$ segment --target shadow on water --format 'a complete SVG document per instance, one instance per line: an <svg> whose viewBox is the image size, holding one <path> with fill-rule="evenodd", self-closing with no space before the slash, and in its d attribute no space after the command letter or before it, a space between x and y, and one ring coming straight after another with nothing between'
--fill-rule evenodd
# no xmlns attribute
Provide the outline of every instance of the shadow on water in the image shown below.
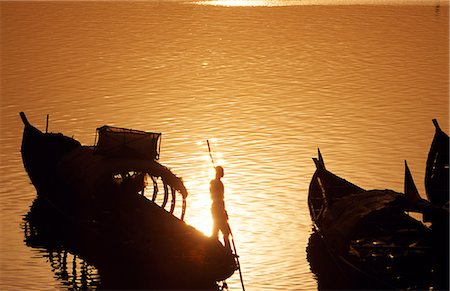
<svg viewBox="0 0 450 291"><path fill-rule="evenodd" d="M49 263L52 271L61 284L75 290L97 289L101 290L122 289L165 289L166 284L151 262L137 257L131 257L127 247L118 242L98 240L96 235L83 233L72 225L69 219L54 209L51 203L41 198L37 198L24 218L23 230L25 236L24 240L27 246L41 250L43 256ZM211 286L210 291L218 287ZM124 242L130 244L135 242Z"/></svg>
<svg viewBox="0 0 450 291"><path fill-rule="evenodd" d="M159 282L152 282L147 274L152 272L146 264L139 265L126 259L126 254L122 253L120 248L113 247L114 243L110 245L98 245L94 243L89 243L87 238L79 235L77 230L73 228L67 218L53 209L49 202L41 198L37 198L24 218L23 228L26 246L40 249L43 257L47 259L55 276L63 285L75 290L120 288L125 286L129 289L150 289ZM86 248L87 243L90 247Z"/></svg>
<svg viewBox="0 0 450 291"><path fill-rule="evenodd" d="M359 284L353 280L350 281L343 269L339 268L338 264L334 260L321 237L319 233L313 231L308 241L308 244L306 250L307 254L307 258L310 264L311 271L315 274L318 284L318 290L341 290L356 289Z"/></svg>
<svg viewBox="0 0 450 291"><path fill-rule="evenodd" d="M64 226L65 220L63 216L56 213L49 206L45 200L38 198L33 203L28 213L24 215L24 222L22 225L24 233L24 242L29 247L35 248L50 265L50 267L56 279L60 281L62 285L66 286L74 290L83 290L97 288L100 284L100 279L97 268L84 257L79 254L76 247L73 247L74 244L70 242L72 235L63 231L68 225Z"/></svg>
<svg viewBox="0 0 450 291"><path fill-rule="evenodd" d="M62 285L66 287L70 290L88 290L97 289L100 282L100 278L97 269L86 261L62 248L57 247L55 248L49 248L41 250L42 255L50 265L50 266L55 278L60 281Z"/></svg>

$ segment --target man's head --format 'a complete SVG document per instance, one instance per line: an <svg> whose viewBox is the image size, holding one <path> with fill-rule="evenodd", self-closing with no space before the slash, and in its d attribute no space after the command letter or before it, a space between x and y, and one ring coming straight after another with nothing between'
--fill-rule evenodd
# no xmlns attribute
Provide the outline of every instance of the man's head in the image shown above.
<svg viewBox="0 0 450 291"><path fill-rule="evenodd" d="M223 167L219 166L215 167L216 174L216 178L220 179L221 178L224 176L224 171Z"/></svg>

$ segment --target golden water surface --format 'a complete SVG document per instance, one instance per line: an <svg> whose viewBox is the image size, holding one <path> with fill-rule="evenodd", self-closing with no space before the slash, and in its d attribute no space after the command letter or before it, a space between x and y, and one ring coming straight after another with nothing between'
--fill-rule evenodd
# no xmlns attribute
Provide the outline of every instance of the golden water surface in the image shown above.
<svg viewBox="0 0 450 291"><path fill-rule="evenodd" d="M247 290L317 290L317 282L306 258L306 249L312 226L307 206L308 185L315 168L312 159L320 146L328 169L364 188L387 188L402 192L403 188L404 159L408 162L420 192L425 197L423 178L426 159L434 132L432 118L437 118L444 131L448 132L449 105L448 6L441 0L414 6L400 5L301 5L300 1L272 1L262 5L241 4L231 1L227 3L182 2L178 1L106 2L1 2L1 203L0 290L38 290L67 287L57 279L41 250L28 247L23 243L22 216L27 213L36 193L23 168L20 153L22 126L18 113L24 110L32 123L44 130L46 114L50 114L49 130L72 136L86 144L94 143L96 128L105 124L137 129L162 132L161 162L184 179L189 192L186 221L209 236L212 227L208 186L212 171L205 140L210 140L215 160L224 166L226 203ZM241 289L237 271L228 281L231 290Z"/></svg>

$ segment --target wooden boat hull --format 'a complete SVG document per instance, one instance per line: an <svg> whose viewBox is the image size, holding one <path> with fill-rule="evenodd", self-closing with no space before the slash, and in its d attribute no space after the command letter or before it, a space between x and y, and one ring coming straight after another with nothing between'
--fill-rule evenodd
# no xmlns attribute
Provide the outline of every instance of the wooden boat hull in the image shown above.
<svg viewBox="0 0 450 291"><path fill-rule="evenodd" d="M436 282L434 273L436 269L433 251L433 235L432 230L419 221L408 215L408 211L421 212L432 212L437 209L422 199L413 204L407 195L390 190L365 190L341 178L325 169L323 160L319 151L319 158L315 159L317 169L313 176L309 190L308 201L312 220L321 242L322 252L327 254L328 260L325 264L335 265L355 282L361 282L351 288L364 289L426 289L432 286L441 286ZM312 256L314 260L315 251Z"/></svg>
<svg viewBox="0 0 450 291"><path fill-rule="evenodd" d="M43 234L45 237L62 238L61 244L71 247L101 265L103 260L96 259L108 257L108 252L120 253L123 260L139 265L148 264L159 279L156 284L157 288L201 289L231 276L237 268L233 255L218 241L208 237L137 192L137 189L117 185L111 179L117 172L142 171L163 179L165 188L172 188L172 194L179 191L183 197L187 197L187 192L180 178L176 177L169 169L154 161L142 161L138 159L109 158L93 154L92 148L82 146L77 141L59 134L42 133L27 121L25 115L21 114L25 125L22 146L23 164L38 192L38 199L45 202L44 211L36 211L31 215L34 232ZM65 223L54 225L54 221ZM170 190L164 189L166 193Z"/></svg>

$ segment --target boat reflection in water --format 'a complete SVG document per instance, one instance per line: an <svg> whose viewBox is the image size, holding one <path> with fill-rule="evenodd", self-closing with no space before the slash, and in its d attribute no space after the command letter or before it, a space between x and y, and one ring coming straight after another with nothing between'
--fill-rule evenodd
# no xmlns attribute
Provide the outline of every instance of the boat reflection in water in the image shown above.
<svg viewBox="0 0 450 291"><path fill-rule="evenodd" d="M108 290L122 289L127 290L147 290L156 289L161 290L170 285L163 278L153 263L142 258L130 257L128 251L114 242L107 244L102 244L92 241L90 237L70 229L70 222L62 213L58 213L49 202L41 198L37 198L24 218L23 228L26 245L37 249L48 262L55 277L63 286L67 286L71 290L85 290L89 289ZM217 289L215 285L211 285L209 290Z"/></svg>
<svg viewBox="0 0 450 291"><path fill-rule="evenodd" d="M29 211L24 217L23 229L24 233L24 241L28 247L36 248L42 256L48 262L55 277L60 281L62 285L74 290L83 290L97 288L101 283L99 271L93 264L80 255L73 249L69 249L66 244L67 235L59 236L63 227L61 218L55 213L48 212L49 208L45 206L45 201L38 197L33 203Z"/></svg>
<svg viewBox="0 0 450 291"><path fill-rule="evenodd" d="M340 269L338 265L334 263L333 256L328 251L319 233L313 230L313 231L309 239L306 251L307 253L307 258L310 264L310 268L317 278L318 290L345 290L356 289L362 285L353 278L349 281L344 270Z"/></svg>
<svg viewBox="0 0 450 291"><path fill-rule="evenodd" d="M154 289L165 289L165 286L169 286L151 261L147 261L142 258L131 257L127 249L120 246L115 242L108 244L95 243L90 236L70 229L70 222L62 213L58 213L47 201L41 198L37 198L24 218L23 227L26 245L39 250L49 263L54 276L60 281L63 286L67 286L71 290L84 290L88 289L111 290L124 289L128 290L137 289L145 290ZM214 285L210 290L217 289Z"/></svg>
<svg viewBox="0 0 450 291"><path fill-rule="evenodd" d="M432 264L432 256L411 253L406 260L392 257L391 261L385 260L382 253L373 253L363 265L351 265L350 262L345 263L344 258L338 257L331 251L324 241L322 236L314 230L309 239L306 251L311 271L315 274L318 285L318 290L405 290L409 289L418 290L432 290L434 286L442 286L445 282L439 282L439 278L433 275ZM380 272L372 273L377 268L379 272L382 267L386 267L384 275ZM441 288L436 288L436 290L441 290Z"/></svg>

